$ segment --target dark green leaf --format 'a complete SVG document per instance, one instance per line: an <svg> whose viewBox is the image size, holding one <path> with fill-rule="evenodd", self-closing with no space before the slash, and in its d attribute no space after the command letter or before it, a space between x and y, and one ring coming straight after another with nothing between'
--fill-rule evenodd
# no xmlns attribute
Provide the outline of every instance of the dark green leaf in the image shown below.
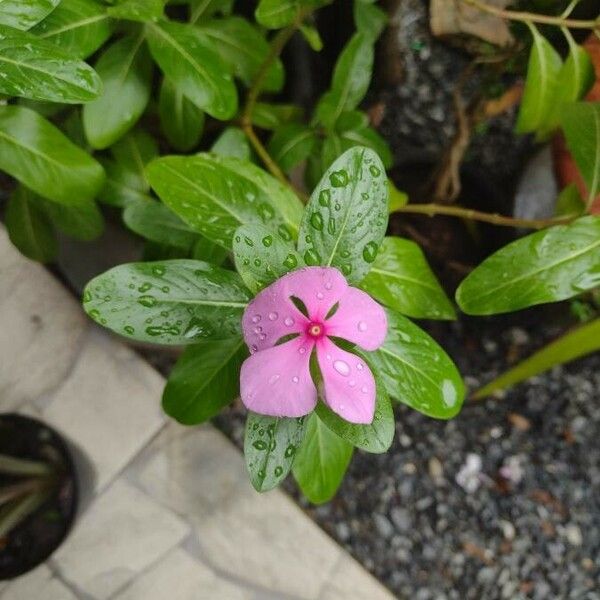
<svg viewBox="0 0 600 600"><path fill-rule="evenodd" d="M203 112L189 100L183 94L169 79L165 77L161 86L159 100L159 111L162 130L171 145L180 152L186 152L197 146L201 138L205 120Z"/></svg>
<svg viewBox="0 0 600 600"><path fill-rule="evenodd" d="M291 104L273 104L258 102L255 106L251 118L253 125L260 128L269 130L274 129L285 123L301 120L303 115L302 109L298 106Z"/></svg>
<svg viewBox="0 0 600 600"><path fill-rule="evenodd" d="M228 251L222 247L212 242L203 236L197 235L197 239L192 250L192 258L213 264L220 265L224 262L228 255Z"/></svg>
<svg viewBox="0 0 600 600"><path fill-rule="evenodd" d="M256 21L265 27L273 29L282 28L292 23L298 13L299 5L299 0L260 0L257 8L255 12Z"/></svg>
<svg viewBox="0 0 600 600"><path fill-rule="evenodd" d="M0 24L15 28L21 30L28 30L42 20L55 9L61 0L3 0L0 3Z"/></svg>
<svg viewBox="0 0 600 600"><path fill-rule="evenodd" d="M236 268L249 289L254 293L256 293L291 270L303 265L302 259L296 251L292 243L283 239L269 228L256 224L240 226L236 231L233 242L233 249Z"/></svg>
<svg viewBox="0 0 600 600"><path fill-rule="evenodd" d="M14 177L42 196L67 205L78 205L85 204L96 196L104 181L104 173L100 164L71 142L53 125L31 110L16 106L1 106L0 111L0 168Z"/></svg>
<svg viewBox="0 0 600 600"><path fill-rule="evenodd" d="M147 184L144 179L141 179L138 173L129 169L125 166L110 159L101 159L106 172L106 178L105 183L99 194L98 199L102 202L109 205L120 207L125 207L129 202L142 201L151 201L152 199L147 193Z"/></svg>
<svg viewBox="0 0 600 600"><path fill-rule="evenodd" d="M556 216L565 216L582 215L585 211L585 204L575 183L571 183L561 191L557 199L555 212Z"/></svg>
<svg viewBox="0 0 600 600"><path fill-rule="evenodd" d="M108 14L112 17L116 18L143 22L156 21L161 18L163 13L165 0L121 0L116 5L107 9Z"/></svg>
<svg viewBox="0 0 600 600"><path fill-rule="evenodd" d="M239 336L241 328L241 316L250 298L242 281L237 274L200 261L182 259L162 262L135 263L119 265L90 281L86 287L83 298L85 310L95 321L120 334L140 341L175 345L192 344L207 338L222 339Z"/></svg>
<svg viewBox="0 0 600 600"><path fill-rule="evenodd" d="M6 209L5 222L9 237L13 244L27 257L40 262L50 262L56 257L58 250L57 242L51 222L42 210L31 192L21 185L13 193L10 198Z"/></svg>
<svg viewBox="0 0 600 600"><path fill-rule="evenodd" d="M386 229L388 217L388 187L384 168L378 156L370 149L357 147L346 152L332 164L314 191L304 213L299 235L298 248L307 265L334 266L340 270L351 284L361 281L372 266Z"/></svg>
<svg viewBox="0 0 600 600"><path fill-rule="evenodd" d="M269 152L273 158L285 172L288 172L294 167L306 159L311 153L315 145L317 139L317 135L313 128L299 123L289 123L283 125L276 129L268 147Z"/></svg>
<svg viewBox="0 0 600 600"><path fill-rule="evenodd" d="M175 365L170 375L162 397L162 405L164 412L184 425L195 425L206 421L217 415L222 408L234 400L239 394L239 371L247 352L245 344L241 336L223 340L212 340L202 341L187 348Z"/></svg>
<svg viewBox="0 0 600 600"><path fill-rule="evenodd" d="M259 30L241 17L234 16L224 19L215 20L203 25L200 29L212 43L223 60L228 66L228 70L236 75L249 87L252 83L270 51L269 45ZM281 62L278 58L268 69L262 89L266 91L279 91L284 84L284 70Z"/></svg>
<svg viewBox="0 0 600 600"><path fill-rule="evenodd" d="M456 293L456 299L462 310L468 314L485 315L515 311L530 306L566 299L600 285L600 217L589 216L577 220L568 225L557 226L528 235L505 246L484 261L462 281Z"/></svg>
<svg viewBox="0 0 600 600"><path fill-rule="evenodd" d="M88 141L94 148L101 149L107 148L133 127L146 108L150 97L152 71L150 58L143 44L143 35L125 37L108 48L101 56L95 66L102 79L104 86L104 94L96 100L83 107L83 123Z"/></svg>
<svg viewBox="0 0 600 600"><path fill-rule="evenodd" d="M116 161L121 165L130 171L136 174L139 179L141 188L145 190L149 190L149 185L145 180L145 165L158 156L159 152L158 146L155 140L148 132L139 128L132 131L123 137L110 148L111 153Z"/></svg>
<svg viewBox="0 0 600 600"><path fill-rule="evenodd" d="M354 20L358 31L370 37L374 40L379 37L387 22L387 16L385 12L375 4L375 0L354 0Z"/></svg>
<svg viewBox="0 0 600 600"><path fill-rule="evenodd" d="M196 231L226 248L231 249L233 234L239 225L249 223L267 224L275 230L291 239L296 232L302 209L301 203L289 187L280 183L261 169L246 161L212 154L200 154L189 157L163 157L152 162L147 169L148 180L163 202L168 206Z"/></svg>
<svg viewBox="0 0 600 600"><path fill-rule="evenodd" d="M311 503L318 504L327 502L334 496L342 481L352 456L353 446L332 432L319 418L316 413L312 413L307 419L305 438L296 455L292 468L293 475L302 492Z"/></svg>
<svg viewBox="0 0 600 600"><path fill-rule="evenodd" d="M220 135L214 143L210 151L221 156L238 158L248 161L251 159L252 152L247 139L242 130L236 127L227 127Z"/></svg>
<svg viewBox="0 0 600 600"><path fill-rule="evenodd" d="M368 125L368 121L365 115L358 111L349 111L351 112L342 113L335 124L335 128L343 142L344 150L356 145L368 147L372 149L378 154L386 168L392 167L393 161L393 157L390 149L386 141L373 129Z"/></svg>
<svg viewBox="0 0 600 600"><path fill-rule="evenodd" d="M38 198L43 209L50 219L56 228L73 238L84 241L89 241L95 239L102 234L104 227L104 221L101 213L95 203L91 201L73 206L67 206L40 198Z"/></svg>
<svg viewBox="0 0 600 600"><path fill-rule="evenodd" d="M379 349L369 355L369 360L375 367L389 395L396 400L406 404L416 410L434 418L447 419L454 417L460 410L464 399L465 391L463 382L453 362L439 345L422 330L407 319L388 309L388 334L384 343Z"/></svg>
<svg viewBox="0 0 600 600"><path fill-rule="evenodd" d="M147 25L148 40L151 53L163 72L189 100L215 118L225 120L233 117L237 109L237 92L231 76L216 50L212 41L195 26L164 21L159 23Z"/></svg>
<svg viewBox="0 0 600 600"><path fill-rule="evenodd" d="M453 307L428 264L423 253L417 244L409 240L396 237L386 237L368 274L359 286L383 304L403 314L416 318L439 319L454 319L456 315Z"/></svg>
<svg viewBox="0 0 600 600"><path fill-rule="evenodd" d="M108 16L103 7L93 0L62 0L57 8L46 18L30 31L37 36L58 46L75 58L84 59L94 53L111 36L112 28Z"/></svg>
<svg viewBox="0 0 600 600"><path fill-rule="evenodd" d="M0 26L0 93L9 96L18 96L35 100L45 100L66 103L76 103L87 102L97 97L102 92L102 82L94 70L87 64L70 56L63 50L49 42L41 40L33 35L6 27Z"/></svg>
<svg viewBox="0 0 600 600"><path fill-rule="evenodd" d="M252 485L259 492L265 492L275 488L287 477L304 437L307 417L295 418L283 418L261 415L250 412L246 422L244 449L246 463Z"/></svg>
<svg viewBox="0 0 600 600"><path fill-rule="evenodd" d="M200 23L207 20L217 13L227 16L231 14L234 0L189 0L190 8L190 23Z"/></svg>

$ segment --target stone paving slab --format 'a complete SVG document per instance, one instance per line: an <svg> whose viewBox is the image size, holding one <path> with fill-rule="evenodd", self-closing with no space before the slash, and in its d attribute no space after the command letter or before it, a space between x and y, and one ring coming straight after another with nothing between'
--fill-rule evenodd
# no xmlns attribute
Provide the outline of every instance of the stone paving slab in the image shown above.
<svg viewBox="0 0 600 600"><path fill-rule="evenodd" d="M188 429L166 421L159 409L164 379L128 347L87 321L75 299L42 267L20 256L0 228L0 412L15 411L41 417L66 435L75 451L84 497L72 534L48 562L21 578L0 584L0 600L307 600L385 600L393 597L279 490L260 496L249 485L242 456L230 441L211 425Z"/></svg>

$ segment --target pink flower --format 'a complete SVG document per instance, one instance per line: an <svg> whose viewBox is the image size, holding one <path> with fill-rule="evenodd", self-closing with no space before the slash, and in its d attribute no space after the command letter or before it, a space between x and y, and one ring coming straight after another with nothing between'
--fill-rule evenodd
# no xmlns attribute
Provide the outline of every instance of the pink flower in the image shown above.
<svg viewBox="0 0 600 600"><path fill-rule="evenodd" d="M348 285L342 274L336 268L306 267L287 274L260 292L246 308L242 322L244 338L252 354L241 366L241 399L248 409L261 414L274 416L297 417L311 413L317 404L317 391L308 366L314 348L323 380L322 398L329 407L344 419L353 423L371 423L374 415L376 388L373 374L361 358L338 347L330 338L341 338L357 345L366 350L376 350L383 342L387 332L387 319L384 311L367 293ZM299 299L304 303L308 317L297 308L292 299ZM278 345L276 343L292 333L295 337Z"/></svg>

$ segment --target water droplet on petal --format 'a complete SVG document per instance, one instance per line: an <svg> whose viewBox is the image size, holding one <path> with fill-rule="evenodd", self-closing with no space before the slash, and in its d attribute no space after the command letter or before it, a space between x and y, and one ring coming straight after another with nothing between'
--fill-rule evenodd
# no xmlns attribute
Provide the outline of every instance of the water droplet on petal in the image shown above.
<svg viewBox="0 0 600 600"><path fill-rule="evenodd" d="M273 374L269 379L269 384L274 384L280 379L280 375L278 374Z"/></svg>
<svg viewBox="0 0 600 600"><path fill-rule="evenodd" d="M254 328L254 332L257 334L261 333L263 330L261 326L258 326Z"/></svg>
<svg viewBox="0 0 600 600"><path fill-rule="evenodd" d="M284 324L289 327L290 325L291 327L294 323L295 322L293 318L288 316L284 320Z"/></svg>
<svg viewBox="0 0 600 600"><path fill-rule="evenodd" d="M362 321L361 320L358 324L358 329L360 332L364 332L366 331L368 327L366 322Z"/></svg>
<svg viewBox="0 0 600 600"><path fill-rule="evenodd" d="M300 354L304 354L306 352L306 348L304 347L300 347L299 350L298 350Z"/></svg>
<svg viewBox="0 0 600 600"><path fill-rule="evenodd" d="M333 366L336 371L343 376L348 376L350 372L350 367L345 361L341 360L335 360L333 364Z"/></svg>
<svg viewBox="0 0 600 600"><path fill-rule="evenodd" d="M361 389L361 392L366 394L368 391L367 387L365 386L364 385Z"/></svg>
<svg viewBox="0 0 600 600"><path fill-rule="evenodd" d="M356 365L357 370L362 371L364 367L365 366L361 363L357 363L357 367Z"/></svg>
<svg viewBox="0 0 600 600"><path fill-rule="evenodd" d="M299 378L298 376L294 376L292 379L293 384L294 383L298 383L299 382Z"/></svg>
<svg viewBox="0 0 600 600"><path fill-rule="evenodd" d="M278 313L276 312L272 312L270 313L269 313L268 317L270 321L274 321L277 320L278 316Z"/></svg>
<svg viewBox="0 0 600 600"><path fill-rule="evenodd" d="M324 296L322 292L317 292L316 297L320 300L324 298Z"/></svg>
<svg viewBox="0 0 600 600"><path fill-rule="evenodd" d="M324 289L331 290L332 288L332 283L330 282L326 282L324 287L326 288Z"/></svg>
<svg viewBox="0 0 600 600"><path fill-rule="evenodd" d="M252 321L253 323L257 323L260 322L261 318L261 316L257 314L258 315L256 315L252 317Z"/></svg>
<svg viewBox="0 0 600 600"><path fill-rule="evenodd" d="M352 380L349 380L348 384L350 387L354 387L356 384L355 380L351 379Z"/></svg>

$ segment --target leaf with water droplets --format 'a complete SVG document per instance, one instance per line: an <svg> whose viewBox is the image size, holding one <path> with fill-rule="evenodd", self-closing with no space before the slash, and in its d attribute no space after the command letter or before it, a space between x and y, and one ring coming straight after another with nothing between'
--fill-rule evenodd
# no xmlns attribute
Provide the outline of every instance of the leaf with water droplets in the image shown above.
<svg viewBox="0 0 600 600"><path fill-rule="evenodd" d="M245 225L236 230L233 242L233 250L236 269L248 287L253 293L257 293L262 289L291 270L305 265L300 256L296 251L292 243L283 239L276 233L265 227L258 225Z"/></svg>
<svg viewBox="0 0 600 600"><path fill-rule="evenodd" d="M386 230L388 218L388 187L384 167L376 154L368 148L355 147L347 151L331 165L314 191L304 213L299 234L298 250L308 265L334 266L344 274L350 283L359 283L370 269Z"/></svg>
<svg viewBox="0 0 600 600"><path fill-rule="evenodd" d="M61 0L3 0L0 3L0 24L21 30L28 30L43 19L55 9Z"/></svg>
<svg viewBox="0 0 600 600"><path fill-rule="evenodd" d="M241 279L237 274L200 261L182 259L158 262L122 264L89 281L84 294L84 309L96 321L119 334L141 341L165 344L193 344L205 339L225 339L239 336L241 329L241 317L250 297Z"/></svg>
<svg viewBox="0 0 600 600"><path fill-rule="evenodd" d="M246 346L241 336L222 340L208 340L199 342L187 348L178 360L171 372L163 393L162 405L164 412L184 425L194 425L204 422L217 415L222 408L234 400L239 394L239 372L243 361L247 354Z"/></svg>
<svg viewBox="0 0 600 600"><path fill-rule="evenodd" d="M304 437L307 417L295 418L271 417L250 412L247 418L245 431L244 448L245 460L252 484L258 492L265 492L275 488L286 478L291 468Z"/></svg>
<svg viewBox="0 0 600 600"><path fill-rule="evenodd" d="M293 464L292 469L294 477L302 492L311 503L318 504L329 501L336 493L342 481L353 454L353 446L329 429L320 419L316 413L312 413L307 419L305 438Z"/></svg>
<svg viewBox="0 0 600 600"><path fill-rule="evenodd" d="M468 314L484 315L516 311L530 306L567 299L600 285L600 217L589 216L578 219L567 225L559 225L528 235L505 246L484 261L463 280L456 292L456 299L462 310Z"/></svg>
<svg viewBox="0 0 600 600"><path fill-rule="evenodd" d="M369 273L361 283L360 287L380 302L401 313L414 318L443 319L455 319L455 312L453 307L427 262L419 246L412 241L396 237L386 237Z"/></svg>
<svg viewBox="0 0 600 600"><path fill-rule="evenodd" d="M388 324L388 334L384 343L379 349L369 355L369 361L375 368L387 392L393 399L408 405L416 410L434 418L447 419L454 417L460 410L464 399L465 389L460 375L454 363L439 345L421 329L403 316L391 310L387 310Z"/></svg>

